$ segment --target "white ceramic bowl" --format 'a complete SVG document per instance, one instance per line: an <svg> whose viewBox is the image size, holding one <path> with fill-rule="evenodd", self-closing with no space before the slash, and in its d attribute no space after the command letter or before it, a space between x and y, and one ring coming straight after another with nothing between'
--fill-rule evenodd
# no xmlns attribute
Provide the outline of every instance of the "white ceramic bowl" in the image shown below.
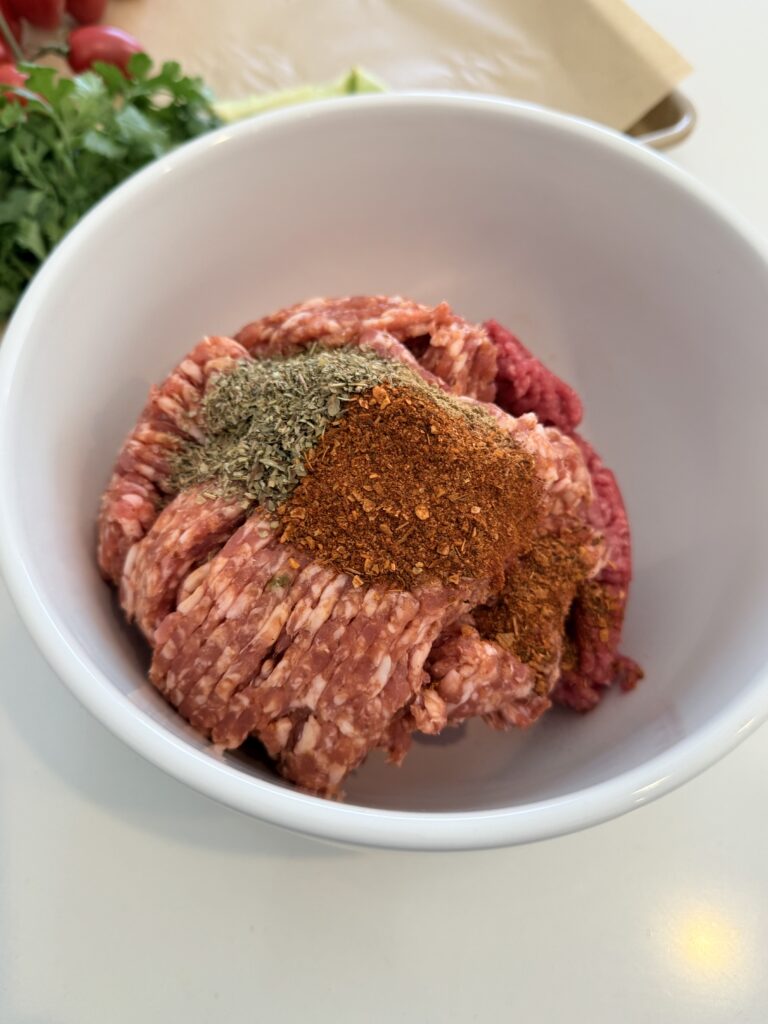
<svg viewBox="0 0 768 1024"><path fill-rule="evenodd" d="M764 464L768 419L768 266L761 246L700 186L661 158L606 130L514 103L455 96L385 96L326 103L279 112L206 137L143 171L96 208L53 254L29 290L2 344L0 427L0 538L5 575L28 627L61 679L102 722L155 764L210 796L266 820L319 836L381 846L446 849L512 844L571 831L629 810L687 780L736 744L768 711L768 489ZM238 755L216 757L145 682L146 657L119 617L94 564L94 518L113 460L149 389L203 334L233 332L248 319L312 294L403 293L429 303L445 298L466 318L498 317L581 391L589 414L584 429L620 476L635 531L635 575L624 646L647 669L647 678L631 696L614 693L590 716L554 713L528 732L498 734L477 723L451 744L417 744L400 771L375 757L353 778L346 805L304 796Z"/></svg>

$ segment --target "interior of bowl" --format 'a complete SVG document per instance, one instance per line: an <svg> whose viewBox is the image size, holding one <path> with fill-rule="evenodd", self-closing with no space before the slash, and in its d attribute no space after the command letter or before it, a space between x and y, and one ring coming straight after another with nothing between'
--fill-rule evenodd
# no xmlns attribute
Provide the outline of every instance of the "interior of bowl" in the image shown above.
<svg viewBox="0 0 768 1024"><path fill-rule="evenodd" d="M757 456L768 431L766 266L743 236L650 157L632 157L628 143L508 104L453 100L377 98L262 119L204 141L130 183L89 218L52 259L32 288L8 336L15 358L6 366L2 480L5 523L13 532L10 574L23 573L44 605L50 642L75 650L95 689L120 693L167 737L180 739L221 763L145 682L146 651L121 621L93 560L97 504L122 438L136 418L149 388L204 334L229 333L260 314L313 295L400 293L428 303L446 299L467 319L498 318L582 393L587 411L584 431L616 472L626 497L634 533L635 573L623 649L644 664L647 678L632 695L613 694L590 716L555 711L527 732L495 733L481 724L416 745L399 771L373 756L348 784L349 801L370 807L422 811L470 811L515 808L570 794L636 768L693 736L740 696L763 684L768 642L762 623L768 607L767 484ZM282 785L258 757L246 752L226 757L244 773Z"/></svg>

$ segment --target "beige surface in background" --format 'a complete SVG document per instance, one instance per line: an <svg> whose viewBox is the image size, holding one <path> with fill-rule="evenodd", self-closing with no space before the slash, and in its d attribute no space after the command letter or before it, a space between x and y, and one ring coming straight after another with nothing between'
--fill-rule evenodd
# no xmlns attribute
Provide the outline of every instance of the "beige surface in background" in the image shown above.
<svg viewBox="0 0 768 1024"><path fill-rule="evenodd" d="M179 59L187 70L202 74L221 98L333 79L353 65L361 65L396 89L460 89L498 94L538 102L625 130L658 102L691 70L685 60L621 0L111 0L106 19L135 33L156 59Z"/></svg>

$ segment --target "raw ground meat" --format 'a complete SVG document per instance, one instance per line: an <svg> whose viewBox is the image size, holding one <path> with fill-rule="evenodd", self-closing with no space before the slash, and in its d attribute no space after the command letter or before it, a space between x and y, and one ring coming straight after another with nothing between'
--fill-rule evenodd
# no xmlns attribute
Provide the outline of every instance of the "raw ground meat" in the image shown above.
<svg viewBox="0 0 768 1024"><path fill-rule="evenodd" d="M495 728L526 727L556 700L584 711L618 678L629 688L640 675L638 667L617 653L631 568L629 529L618 486L591 447L574 432L582 413L578 396L527 352L516 338L492 320L483 328L457 318L444 302L433 309L395 296L308 301L247 325L236 338L206 338L152 394L124 445L100 508L98 558L103 575L117 586L126 616L136 622L153 647L150 680L192 725L224 749L235 749L251 736L258 737L285 777L311 792L338 796L346 776L378 745L397 763L405 756L413 731L432 733L478 715ZM184 442L201 439L200 404L210 379L243 359L285 354L316 341L331 346L359 344L411 366L428 381L471 402L477 399L536 461L547 510L539 529L556 534L575 525L592 530L594 563L570 610L561 667L562 629L553 644L551 666L536 673L499 644L480 635L472 610L492 598L487 580L477 580L459 588L432 583L410 593L355 585L348 575L313 562L306 553L277 541L277 522L266 512L192 488L173 496L169 477L170 459Z"/></svg>
<svg viewBox="0 0 768 1024"><path fill-rule="evenodd" d="M594 581L576 598L568 623L569 635L574 648L573 665L564 671L553 695L555 701L581 711L589 710L597 704L612 683L619 681L624 689L631 689L643 675L637 663L618 653L632 569L631 541L627 515L622 496L614 475L604 464L593 448L575 432L583 413L581 401L576 392L533 356L512 333L492 319L485 326L498 351L497 404L517 417L532 412L539 421L571 435L581 451L592 480L596 496L590 517L593 526L604 534L608 550L607 563Z"/></svg>
<svg viewBox="0 0 768 1024"><path fill-rule="evenodd" d="M98 563L104 577L116 585L120 582L124 561L131 546L143 538L152 525L163 502L169 494L170 458L184 441L201 437L196 418L207 383L212 375L228 368L249 355L243 347L229 338L209 337L200 342L181 362L159 387L154 387L136 425L124 443L114 469L112 477L102 498L98 523Z"/></svg>
<svg viewBox="0 0 768 1024"><path fill-rule="evenodd" d="M411 700L425 681L424 663L437 636L454 618L488 595L487 585L481 582L460 589L433 584L412 593L353 586L350 576L316 565L301 552L279 542L271 522L257 511L236 531L198 577L198 585L157 628L150 677L161 692L194 726L225 748L237 748L250 736L258 736L285 776L311 791L334 796L347 773L358 765L379 740L394 716Z"/></svg>
<svg viewBox="0 0 768 1024"><path fill-rule="evenodd" d="M589 710L597 704L609 686L618 681L625 690L632 689L643 675L636 662L618 653L631 575L631 542L629 524L620 490L613 473L605 467L594 449L581 437L573 435L582 452L594 485L596 498L592 511L592 523L605 537L607 558L604 566L593 581L578 592L569 616L568 631L575 648L574 665L564 671L554 693L554 699L579 711Z"/></svg>
<svg viewBox="0 0 768 1024"><path fill-rule="evenodd" d="M550 645L552 660L536 677L533 671L500 644L480 635L471 612L452 624L435 642L426 667L430 680L394 726L390 738L389 750L392 761L400 762L409 748L411 731L435 733L447 725L457 725L468 718L481 715L492 728L526 727L534 723L551 705L550 696L560 677L563 620L553 628ZM556 429L542 426L531 412L516 419L494 406L487 406L501 428L510 433L536 460L537 472L543 484L545 511L540 528L541 536L595 526L595 540L602 537L603 516L597 511L592 477L577 443ZM591 548L590 577L597 577L609 558L608 545L601 540Z"/></svg>
<svg viewBox="0 0 768 1024"><path fill-rule="evenodd" d="M482 640L471 625L455 638L449 625L489 596L486 581L478 581L468 590L434 585L411 594L354 586L348 576L317 565L305 553L278 542L269 519L256 511L180 591L180 573L220 544L222 524L231 531L243 515L243 507L184 491L161 512L145 539L132 548L124 569L121 593L127 613L136 615L155 646L150 679L186 719L224 748L238 748L250 735L259 738L286 777L309 789L330 796L375 745L386 746L394 759L404 756L410 730L432 730L481 713L496 727L529 724L550 705L535 689L534 673L497 644ZM553 528L572 516L585 519L593 501L592 483L576 444L558 432L541 426L532 415L516 419L496 409L493 416L535 457L549 512L543 523ZM414 358L399 342L379 330L369 341L377 351L412 365ZM444 653L427 667L430 651L444 649ZM553 682L560 659L552 663ZM175 611L168 606L180 594Z"/></svg>
<svg viewBox="0 0 768 1024"><path fill-rule="evenodd" d="M550 530L559 526L565 516L574 516L588 525L600 526L593 522L595 498L593 481L581 451L575 441L557 430L543 426L531 412L519 417L512 416L493 405L485 406L501 428L513 436L523 449L532 455L536 461L537 473L543 484L546 499L543 529Z"/></svg>
<svg viewBox="0 0 768 1024"><path fill-rule="evenodd" d="M470 324L454 314L446 302L431 308L400 297L371 296L334 299L314 299L280 311L246 326L237 334L237 340L255 355L265 356L286 353L316 341L328 346L357 344L364 333L384 332L411 348L422 366L444 381L452 393L492 402L496 394L497 349L482 326Z"/></svg>
<svg viewBox="0 0 768 1024"><path fill-rule="evenodd" d="M434 690L444 702L447 724L456 725L471 717L482 716L508 726L524 727L533 723L551 705L547 695L536 693L534 671L496 643L482 639L468 615L447 630L431 654L428 669Z"/></svg>
<svg viewBox="0 0 768 1024"><path fill-rule="evenodd" d="M176 598L180 586L191 571L224 544L233 531L245 518L247 506L241 501L205 498L201 487L193 487L178 493L159 514L143 538L128 550L119 584L120 601L129 621L135 621L151 644L157 626L176 605Z"/></svg>
<svg viewBox="0 0 768 1024"><path fill-rule="evenodd" d="M512 333L493 319L484 324L488 334L497 349L498 370L496 403L515 417L532 411L542 423L554 426L565 432L572 432L581 421L583 414L581 399L575 391L534 357Z"/></svg>

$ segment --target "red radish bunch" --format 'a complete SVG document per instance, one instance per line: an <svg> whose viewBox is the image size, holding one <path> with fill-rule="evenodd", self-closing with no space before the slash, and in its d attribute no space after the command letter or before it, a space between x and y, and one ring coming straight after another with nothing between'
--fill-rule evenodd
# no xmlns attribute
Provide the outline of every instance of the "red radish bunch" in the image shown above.
<svg viewBox="0 0 768 1024"><path fill-rule="evenodd" d="M0 13L2 13L9 31L17 43L21 38L21 24L12 9L10 4L10 0L0 0ZM14 53L10 45L3 36L0 36L0 62L9 62L14 60Z"/></svg>
<svg viewBox="0 0 768 1024"><path fill-rule="evenodd" d="M0 65L0 85L8 85L15 89L22 88L25 86L27 76L22 72L12 63L5 62ZM10 101L17 101L22 104L26 104L26 100L24 97L14 93L8 93Z"/></svg>
<svg viewBox="0 0 768 1024"><path fill-rule="evenodd" d="M115 27L95 25L86 25L73 29L68 36L69 51L67 60L74 72L81 72L91 67L94 62L100 61L117 66L123 71L127 71L127 65L132 55L143 49L137 40L129 34Z"/></svg>
<svg viewBox="0 0 768 1024"><path fill-rule="evenodd" d="M59 27L64 13L64 0L8 0L15 15L20 18L39 28L51 30Z"/></svg>
<svg viewBox="0 0 768 1024"><path fill-rule="evenodd" d="M106 5L106 0L67 0L66 5L67 12L80 24L87 25L95 24L102 20Z"/></svg>
<svg viewBox="0 0 768 1024"><path fill-rule="evenodd" d="M142 46L134 37L118 28L99 24L106 7L106 0L0 0L0 83L17 87L24 84L24 76L14 65L25 58L21 48L22 26L24 21L42 30L53 31L67 27L66 40L61 46L58 40L51 46L43 47L40 52L64 52L72 71L79 72L86 70L99 61L114 65L124 72L132 55L142 51Z"/></svg>

